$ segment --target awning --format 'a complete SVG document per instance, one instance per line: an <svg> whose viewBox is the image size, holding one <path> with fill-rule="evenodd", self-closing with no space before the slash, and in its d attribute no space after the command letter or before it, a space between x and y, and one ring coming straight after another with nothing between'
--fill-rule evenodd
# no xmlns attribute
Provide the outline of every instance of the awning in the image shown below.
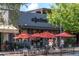
<svg viewBox="0 0 79 59"><path fill-rule="evenodd" d="M11 33L18 33L19 31L17 28L12 25L0 25L0 32L4 32Z"/></svg>

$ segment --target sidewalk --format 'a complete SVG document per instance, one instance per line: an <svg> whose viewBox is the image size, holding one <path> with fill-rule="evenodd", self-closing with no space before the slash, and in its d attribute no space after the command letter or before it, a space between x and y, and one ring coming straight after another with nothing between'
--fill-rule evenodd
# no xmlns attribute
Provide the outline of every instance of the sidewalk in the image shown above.
<svg viewBox="0 0 79 59"><path fill-rule="evenodd" d="M79 51L79 47L74 47L70 48L64 48L61 50L70 50Z"/></svg>
<svg viewBox="0 0 79 59"><path fill-rule="evenodd" d="M58 54L62 52L62 54L66 52L73 52L73 51L79 51L79 47L74 47L74 48L62 48L62 49L56 49L56 50L52 49L49 50L49 54L52 54L53 57L53 54ZM0 56L24 56L24 54L23 53L21 53L21 51L14 51L14 52L0 52ZM52 53L54 53L52 54ZM41 52L41 51L40 52ZM27 53L27 52L26 52ZM42 55L42 54L41 55Z"/></svg>

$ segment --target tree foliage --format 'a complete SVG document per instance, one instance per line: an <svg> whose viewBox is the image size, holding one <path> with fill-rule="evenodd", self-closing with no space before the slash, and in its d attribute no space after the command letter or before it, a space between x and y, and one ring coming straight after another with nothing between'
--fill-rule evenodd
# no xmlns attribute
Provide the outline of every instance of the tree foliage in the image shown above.
<svg viewBox="0 0 79 59"><path fill-rule="evenodd" d="M67 38L66 40L65 38L65 43L72 44L76 42L76 38Z"/></svg>
<svg viewBox="0 0 79 59"><path fill-rule="evenodd" d="M56 4L57 7L55 8L56 7L51 7L51 13L48 13L48 15L49 23L57 25L61 24L62 27L63 25L64 31L76 32L79 32L79 4L77 4L73 3L75 4L71 3L72 4L64 3L66 4L60 3L62 4Z"/></svg>

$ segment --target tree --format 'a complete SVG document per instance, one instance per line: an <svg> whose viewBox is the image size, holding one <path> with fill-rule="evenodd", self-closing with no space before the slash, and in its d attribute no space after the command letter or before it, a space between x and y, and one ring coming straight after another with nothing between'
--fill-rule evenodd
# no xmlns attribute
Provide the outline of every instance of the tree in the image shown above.
<svg viewBox="0 0 79 59"><path fill-rule="evenodd" d="M76 32L74 33L79 32L79 4L75 4L71 3L72 4L64 3L66 4L60 3L62 4L56 4L57 7L55 8L56 7L51 7L51 13L48 13L48 15L49 23L57 25L60 25L61 23L61 25L64 29L64 31L74 32Z"/></svg>

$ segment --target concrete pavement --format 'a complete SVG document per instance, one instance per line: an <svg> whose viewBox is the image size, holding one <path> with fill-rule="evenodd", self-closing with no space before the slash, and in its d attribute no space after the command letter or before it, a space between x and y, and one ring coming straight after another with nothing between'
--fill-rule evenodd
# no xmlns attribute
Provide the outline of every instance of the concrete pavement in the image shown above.
<svg viewBox="0 0 79 59"><path fill-rule="evenodd" d="M53 57L53 54L55 55L55 54L58 54L62 52L73 52L73 51L79 51L79 47L74 47L74 48L62 48L62 49L57 49L55 50L53 49L52 48L49 51L50 54L52 54ZM13 52L0 52L0 54L1 56L23 56L24 54L21 51L15 51L15 52L13 51ZM38 56L39 54L37 54ZM52 53L54 53L52 54ZM41 52L41 51L40 51ZM33 54L34 54L34 53ZM48 55L49 55L49 54Z"/></svg>

